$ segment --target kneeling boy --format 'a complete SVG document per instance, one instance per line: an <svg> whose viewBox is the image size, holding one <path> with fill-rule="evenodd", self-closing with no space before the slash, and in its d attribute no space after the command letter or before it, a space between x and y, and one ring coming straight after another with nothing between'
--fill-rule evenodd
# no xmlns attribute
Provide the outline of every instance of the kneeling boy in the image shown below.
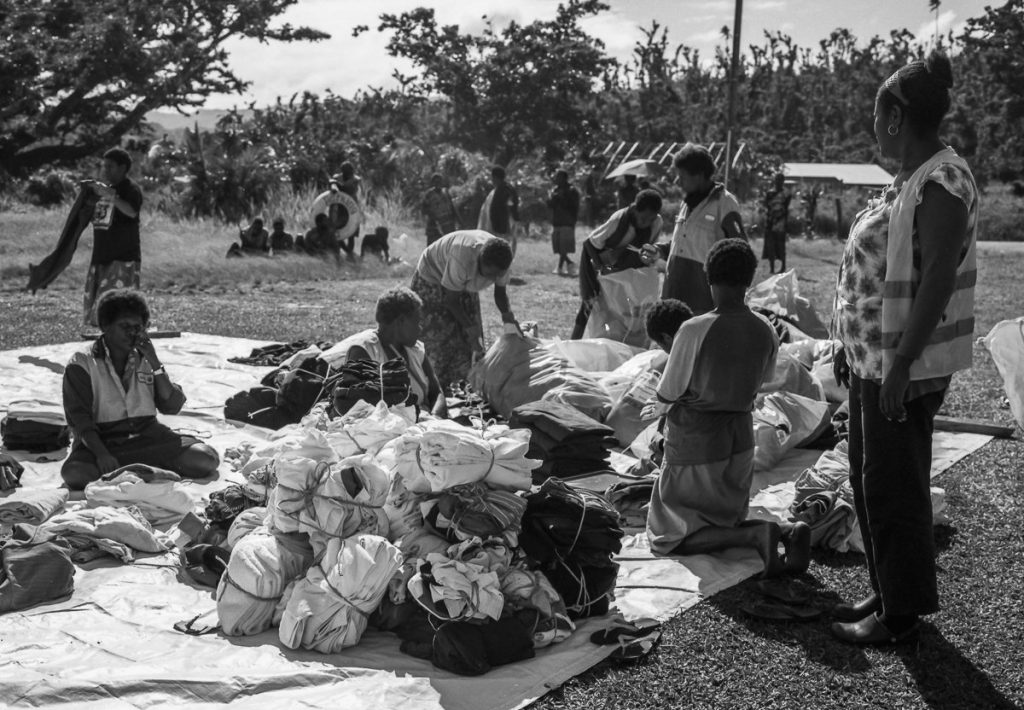
<svg viewBox="0 0 1024 710"><path fill-rule="evenodd" d="M647 533L654 553L687 555L712 552L732 547L753 547L763 559L766 577L785 571L804 571L809 561L809 528L803 524L781 526L773 522L746 519L753 471L754 447L752 413L755 398L763 381L773 373L779 343L769 323L746 307L744 298L759 262L745 240L729 239L718 242L710 251L705 267L715 306L711 312L686 320L673 337L669 360L658 387L658 402L644 414L667 413L664 467L653 491L647 519ZM667 333L649 333L658 344L666 340ZM780 541L786 545L786 560L780 559L778 548Z"/></svg>

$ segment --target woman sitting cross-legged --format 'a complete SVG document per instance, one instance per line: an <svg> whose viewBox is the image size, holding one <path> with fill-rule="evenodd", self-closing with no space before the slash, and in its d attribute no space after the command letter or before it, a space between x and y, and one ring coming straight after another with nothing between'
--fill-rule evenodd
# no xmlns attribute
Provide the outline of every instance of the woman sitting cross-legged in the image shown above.
<svg viewBox="0 0 1024 710"><path fill-rule="evenodd" d="M157 421L156 412L172 415L180 412L186 400L183 390L170 380L146 331L151 313L142 294L131 289L118 289L104 293L97 306L97 316L102 335L98 340L73 355L63 375L63 402L67 420L74 434L73 446L61 472L68 489L77 490L124 465L140 463L167 469L189 478L201 478L212 474L219 464L218 453L195 438L178 433Z"/></svg>
<svg viewBox="0 0 1024 710"><path fill-rule="evenodd" d="M405 287L395 287L383 293L377 301L375 318L379 326L352 335L321 354L319 358L327 362L334 370L346 363L361 360L370 360L382 364L389 360L400 358L405 362L410 377L411 391L416 397L421 408L441 417L447 417L447 407L440 384L426 356L425 346L420 340L423 302L416 293Z"/></svg>

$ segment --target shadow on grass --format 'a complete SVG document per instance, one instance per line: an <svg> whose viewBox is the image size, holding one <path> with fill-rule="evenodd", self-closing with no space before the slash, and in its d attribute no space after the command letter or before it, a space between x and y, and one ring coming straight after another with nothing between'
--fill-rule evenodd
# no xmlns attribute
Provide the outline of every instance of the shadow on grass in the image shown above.
<svg viewBox="0 0 1024 710"><path fill-rule="evenodd" d="M830 632L831 619L827 611L841 600L837 592L823 588L817 580L807 575L798 578L810 593L809 605L825 611L821 617L812 621L783 623L753 618L742 611L741 605L763 601L764 597L755 592L749 580L714 596L704 602L743 626L752 634L768 641L787 646L799 645L803 647L807 659L813 663L845 673L863 673L872 667L862 648L841 644L834 640Z"/></svg>
<svg viewBox="0 0 1024 710"><path fill-rule="evenodd" d="M1013 709L1019 707L994 687L988 675L969 660L931 623L926 622L921 625L920 641L916 644L898 647L895 651L914 680L924 702L933 710L959 710L963 708L985 708L990 710Z"/></svg>

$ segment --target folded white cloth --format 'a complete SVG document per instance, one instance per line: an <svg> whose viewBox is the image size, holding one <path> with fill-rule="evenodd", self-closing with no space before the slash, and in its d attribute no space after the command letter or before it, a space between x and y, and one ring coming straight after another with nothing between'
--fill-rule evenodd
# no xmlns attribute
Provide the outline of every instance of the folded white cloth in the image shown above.
<svg viewBox="0 0 1024 710"><path fill-rule="evenodd" d="M7 410L7 415L11 418L61 426L68 425L62 403L43 400L21 400L11 402Z"/></svg>
<svg viewBox="0 0 1024 710"><path fill-rule="evenodd" d="M483 482L493 488L507 490L529 490L532 482L531 472L543 463L538 460L526 458L530 437L530 430L522 429L511 430L504 426L491 426L481 431L444 420L421 422L382 450L380 458L391 471L403 477L409 490L417 493L438 492L461 484Z"/></svg>
<svg viewBox="0 0 1024 710"><path fill-rule="evenodd" d="M403 557L399 549L378 535L359 535L343 540L335 538L328 543L323 560L309 569L304 578L289 587L284 600L284 610L280 621L279 636L283 645L294 649L300 647L325 653L335 653L357 644L366 629L369 615L376 609L387 590L389 582L402 565Z"/></svg>
<svg viewBox="0 0 1024 710"><path fill-rule="evenodd" d="M216 592L217 609L223 631L227 636L252 635L265 631L280 620L275 618L275 611L288 583L306 571L313 562L313 553L304 536L276 533L265 527L259 527L238 540L231 552L228 568L222 577Z"/></svg>
<svg viewBox="0 0 1024 710"><path fill-rule="evenodd" d="M344 416L330 420L322 409L315 410L302 421L303 426L312 426L324 432L326 439L340 458L368 453L375 456L384 445L402 434L416 422L415 408L402 406L388 407L383 401L374 406L364 401L359 401Z"/></svg>
<svg viewBox="0 0 1024 710"><path fill-rule="evenodd" d="M120 468L97 481L87 484L84 491L89 507L111 506L116 507L136 506L153 525L160 526L177 523L195 507L195 502L179 476L172 472L139 464L132 464Z"/></svg>
<svg viewBox="0 0 1024 710"><path fill-rule="evenodd" d="M286 532L309 532L311 542L318 555L323 551L328 540L335 537L343 539L359 533L387 536L389 529L388 517L383 508L390 485L388 473L375 464L369 455L348 457L336 464L317 463L309 459L291 459L275 462L278 482L268 502L269 521L273 528Z"/></svg>
<svg viewBox="0 0 1024 710"><path fill-rule="evenodd" d="M504 605L504 598L500 589L500 573L504 572L491 553L480 551L479 561L489 564L494 564L500 571L494 571L476 562L467 562L436 553L429 553L419 564L416 574L409 580L408 589L413 598L432 615L445 620L499 619ZM460 546L454 546L449 551L458 550Z"/></svg>
<svg viewBox="0 0 1024 710"><path fill-rule="evenodd" d="M236 516L229 529L224 547L229 550L233 549L242 538L257 529L264 526L268 512L267 508L263 507L254 507L243 511Z"/></svg>
<svg viewBox="0 0 1024 710"><path fill-rule="evenodd" d="M98 548L114 555L125 562L133 562L135 551L147 553L160 553L172 548L174 544L166 534L155 531L139 509L134 507L118 508L106 506L64 512L39 525L36 530L37 539L45 539L58 535L81 540L86 537Z"/></svg>
<svg viewBox="0 0 1024 710"><path fill-rule="evenodd" d="M38 525L50 518L63 508L67 501L69 493L68 489L26 490L16 490L11 496L0 499L0 524L13 525L19 523Z"/></svg>

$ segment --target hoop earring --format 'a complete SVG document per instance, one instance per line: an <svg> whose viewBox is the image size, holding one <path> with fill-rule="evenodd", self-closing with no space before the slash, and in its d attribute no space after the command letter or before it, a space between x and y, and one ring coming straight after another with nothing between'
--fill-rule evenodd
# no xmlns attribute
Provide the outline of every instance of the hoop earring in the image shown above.
<svg viewBox="0 0 1024 710"><path fill-rule="evenodd" d="M899 129L895 124L890 124L887 130L888 134L893 137L897 136L899 133Z"/></svg>

